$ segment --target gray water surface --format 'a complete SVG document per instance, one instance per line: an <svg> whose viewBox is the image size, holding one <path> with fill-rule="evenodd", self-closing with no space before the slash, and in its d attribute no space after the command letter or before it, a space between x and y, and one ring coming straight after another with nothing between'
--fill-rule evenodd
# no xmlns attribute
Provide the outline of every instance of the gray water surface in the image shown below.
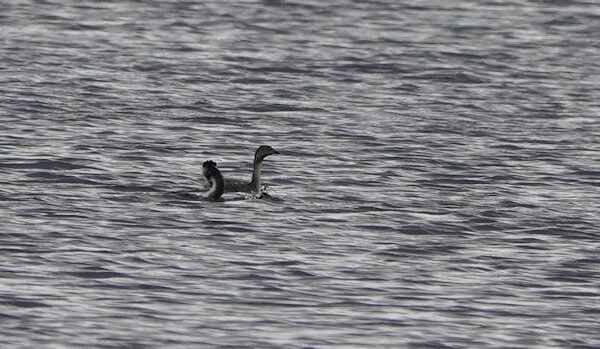
<svg viewBox="0 0 600 349"><path fill-rule="evenodd" d="M212 347L265 348L600 348L600 98L600 5L595 1L406 1L402 0L358 1L92 1L2 1L0 7L0 345L4 348L185 348ZM268 144L283 153L266 158L262 175L272 199L258 199L242 194L226 194L221 202L207 201L190 194L201 188L201 163L215 159L226 178L250 178L252 155L259 144Z"/></svg>

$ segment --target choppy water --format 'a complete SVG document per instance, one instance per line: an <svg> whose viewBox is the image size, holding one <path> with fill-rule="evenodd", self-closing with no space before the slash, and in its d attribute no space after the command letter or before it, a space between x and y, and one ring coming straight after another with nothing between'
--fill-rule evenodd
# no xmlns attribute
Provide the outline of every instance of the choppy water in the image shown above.
<svg viewBox="0 0 600 349"><path fill-rule="evenodd" d="M595 1L382 1L119 1L20 1L0 3L0 343L3 348L195 348L199 347L380 348L591 348L600 346L600 120L600 5ZM177 194L199 188L201 161L215 159L226 177L249 178L253 149L267 143L284 154L267 158L262 172L272 200L261 200L230 193L219 203Z"/></svg>

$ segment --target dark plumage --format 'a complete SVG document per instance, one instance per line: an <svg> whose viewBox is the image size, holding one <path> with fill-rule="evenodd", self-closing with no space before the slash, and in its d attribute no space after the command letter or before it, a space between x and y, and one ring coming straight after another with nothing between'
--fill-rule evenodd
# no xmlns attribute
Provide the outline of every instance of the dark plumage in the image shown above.
<svg viewBox="0 0 600 349"><path fill-rule="evenodd" d="M202 196L209 198L214 199L219 199L223 193L225 185L223 177L221 173L217 167L217 165L213 160L204 161L202 170L203 174L210 185L210 189Z"/></svg>
<svg viewBox="0 0 600 349"><path fill-rule="evenodd" d="M244 182L232 180L225 180L225 192L253 192L258 193L261 188L261 173L262 163L265 157L275 154L281 154L271 147L266 145L262 145L255 151L254 162L254 167L251 182Z"/></svg>

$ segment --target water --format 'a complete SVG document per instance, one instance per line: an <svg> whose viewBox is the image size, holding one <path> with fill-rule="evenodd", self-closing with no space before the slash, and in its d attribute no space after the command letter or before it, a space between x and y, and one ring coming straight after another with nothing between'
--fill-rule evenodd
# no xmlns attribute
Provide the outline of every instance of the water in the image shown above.
<svg viewBox="0 0 600 349"><path fill-rule="evenodd" d="M3 348L196 348L200 347L295 348L517 348L591 348L600 346L600 232L599 43L600 5L594 1L310 1L82 1L20 0L0 4L0 287L0 343ZM181 194L198 189L202 160L215 159L227 178L250 178L252 154L259 144L268 144L283 153L266 158L262 175L272 199L257 199L230 193L219 203Z"/></svg>

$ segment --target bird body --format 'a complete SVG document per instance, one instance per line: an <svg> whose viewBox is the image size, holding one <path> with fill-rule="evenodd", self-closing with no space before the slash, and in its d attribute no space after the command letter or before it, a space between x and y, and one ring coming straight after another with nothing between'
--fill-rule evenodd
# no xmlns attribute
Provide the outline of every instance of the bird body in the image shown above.
<svg viewBox="0 0 600 349"><path fill-rule="evenodd" d="M264 158L270 155L277 154L281 154L271 147L265 145L261 145L255 152L254 160L252 177L250 182L247 182L235 180L225 180L225 184L224 189L225 192L251 192L258 193L261 189L261 175L262 165Z"/></svg>

